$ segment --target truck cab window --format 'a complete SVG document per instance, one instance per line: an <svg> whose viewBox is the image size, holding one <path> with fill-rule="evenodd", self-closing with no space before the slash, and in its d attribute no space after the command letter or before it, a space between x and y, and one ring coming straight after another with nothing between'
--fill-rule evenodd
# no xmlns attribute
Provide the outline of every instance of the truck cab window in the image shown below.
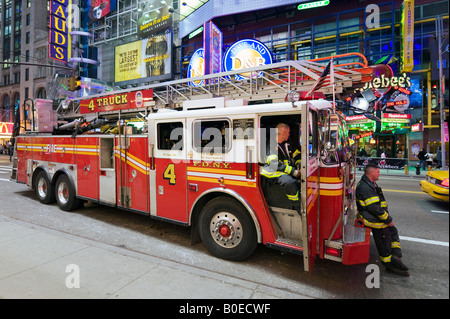
<svg viewBox="0 0 450 319"><path fill-rule="evenodd" d="M158 143L158 149L163 150L183 150L183 134L184 136L183 127L183 122L171 122L169 123L160 123L157 125Z"/></svg>
<svg viewBox="0 0 450 319"><path fill-rule="evenodd" d="M198 152L207 153L226 153L231 150L230 136L231 132L230 128L230 124L228 120L202 120L194 122L193 141L194 150Z"/></svg>
<svg viewBox="0 0 450 319"><path fill-rule="evenodd" d="M309 128L308 132L309 136L308 138L309 146L309 157L313 157L317 156L318 152L319 139L318 120L318 116L316 112L310 112L309 115Z"/></svg>

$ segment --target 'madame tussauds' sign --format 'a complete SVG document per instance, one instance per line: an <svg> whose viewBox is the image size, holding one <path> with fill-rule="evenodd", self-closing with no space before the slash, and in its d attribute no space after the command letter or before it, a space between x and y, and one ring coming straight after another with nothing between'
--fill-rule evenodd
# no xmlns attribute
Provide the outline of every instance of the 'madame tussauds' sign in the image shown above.
<svg viewBox="0 0 450 319"><path fill-rule="evenodd" d="M70 29L69 12L68 8L70 8L72 4L72 0L50 0L50 14L49 37L49 57L56 60L66 63L68 62L71 55L71 48Z"/></svg>

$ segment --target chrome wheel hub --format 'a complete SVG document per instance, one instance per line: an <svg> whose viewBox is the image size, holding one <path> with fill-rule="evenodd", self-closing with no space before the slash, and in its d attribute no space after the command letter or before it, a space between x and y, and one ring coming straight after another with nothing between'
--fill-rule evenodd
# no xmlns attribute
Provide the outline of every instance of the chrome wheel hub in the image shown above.
<svg viewBox="0 0 450 319"><path fill-rule="evenodd" d="M39 196L39 197L44 198L48 195L47 194L48 190L46 180L45 182L44 178L40 178L37 185L37 189Z"/></svg>
<svg viewBox="0 0 450 319"><path fill-rule="evenodd" d="M58 199L61 204L65 204L68 202L69 198L69 191L68 187L66 183L59 183L58 187L57 192Z"/></svg>
<svg viewBox="0 0 450 319"><path fill-rule="evenodd" d="M214 239L216 243L225 248L232 248L236 246L241 242L243 233L242 226L240 222L236 216L228 212L222 212L215 214L211 221L210 227L211 235Z"/></svg>

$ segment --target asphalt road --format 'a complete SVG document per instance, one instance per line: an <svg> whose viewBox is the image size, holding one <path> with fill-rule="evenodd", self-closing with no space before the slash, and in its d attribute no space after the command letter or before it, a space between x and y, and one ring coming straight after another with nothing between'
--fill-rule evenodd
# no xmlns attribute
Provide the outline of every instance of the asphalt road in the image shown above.
<svg viewBox="0 0 450 319"><path fill-rule="evenodd" d="M34 193L24 185L10 182L8 167L10 163L0 156L0 215L10 217L21 221L122 248L138 253L156 257L218 273L231 281L236 278L240 278L308 297L331 299L339 298L384 299L400 298L405 299L449 299L449 250L448 246L449 230L448 204L435 200L420 191L419 184L420 179L391 176L382 176L379 184L384 190L394 221L400 233L405 263L409 266L411 275L408 279L387 273L380 267L379 287L368 287L367 280L372 273L368 265L345 266L328 260L317 260L312 274L303 272L303 261L300 256L282 253L260 245L252 256L243 262L231 262L218 259L210 255L202 243L191 245L189 228L154 220L147 217L108 207L89 207L73 212L60 211L56 204L44 205L39 203ZM371 255L369 266L381 266L372 240Z"/></svg>

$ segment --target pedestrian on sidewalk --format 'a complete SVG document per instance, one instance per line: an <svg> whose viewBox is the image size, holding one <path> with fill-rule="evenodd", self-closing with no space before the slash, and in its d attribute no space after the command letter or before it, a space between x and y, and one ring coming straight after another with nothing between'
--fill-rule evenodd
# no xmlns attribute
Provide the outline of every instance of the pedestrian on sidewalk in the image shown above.
<svg viewBox="0 0 450 319"><path fill-rule="evenodd" d="M427 152L422 148L418 154L419 163L422 170L426 170L426 156Z"/></svg>
<svg viewBox="0 0 450 319"><path fill-rule="evenodd" d="M432 167L433 163L433 158L434 154L429 152L426 155L426 163L428 167Z"/></svg>
<svg viewBox="0 0 450 319"><path fill-rule="evenodd" d="M376 183L380 175L380 166L373 164L368 164L365 168L364 174L361 179L356 188L356 200L358 211L358 217L364 221L365 226L371 228L375 243L382 263L388 272L407 277L409 276L408 268L401 262L402 254L401 247L397 228L394 225L392 216L388 213L388 206L382 191Z"/></svg>

